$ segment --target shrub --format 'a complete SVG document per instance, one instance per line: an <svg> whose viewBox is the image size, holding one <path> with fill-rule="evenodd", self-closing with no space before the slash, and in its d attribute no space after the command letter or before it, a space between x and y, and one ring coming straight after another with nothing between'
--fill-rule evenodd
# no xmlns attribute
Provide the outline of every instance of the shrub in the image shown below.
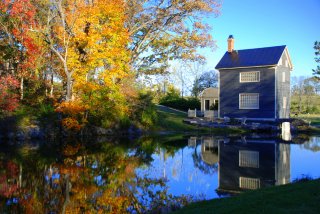
<svg viewBox="0 0 320 214"><path fill-rule="evenodd" d="M133 107L134 110L132 114L132 118L136 124L149 128L156 124L158 118L157 116L156 107L154 103L153 102L153 98L152 94L148 92L149 93L139 93L138 98L135 105Z"/></svg>
<svg viewBox="0 0 320 214"><path fill-rule="evenodd" d="M55 111L63 115L62 121L62 126L68 130L73 131L79 131L85 124L87 122L85 118L85 113L87 109L87 108L82 102L78 100L73 100L75 101L66 101L61 103L57 105Z"/></svg>
<svg viewBox="0 0 320 214"><path fill-rule="evenodd" d="M183 98L179 97L174 99L168 100L169 99L164 99L160 101L160 104L163 105L177 109L184 111L188 111L188 109L199 109L201 108L200 101L196 98Z"/></svg>
<svg viewBox="0 0 320 214"><path fill-rule="evenodd" d="M6 75L8 76L0 77L0 113L3 112L11 112L15 110L18 106L19 99L17 91L18 91L19 85L19 81L10 75Z"/></svg>

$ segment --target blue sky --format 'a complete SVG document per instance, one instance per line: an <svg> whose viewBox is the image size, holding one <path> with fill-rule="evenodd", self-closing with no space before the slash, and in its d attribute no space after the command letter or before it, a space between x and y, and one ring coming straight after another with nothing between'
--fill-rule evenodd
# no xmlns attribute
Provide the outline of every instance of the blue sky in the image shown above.
<svg viewBox="0 0 320 214"><path fill-rule="evenodd" d="M313 45L316 40L320 41L320 0L228 0L224 0L222 5L221 14L216 18L210 18L208 21L212 28L211 33L218 47L215 51L204 51L208 64L208 69L213 69L227 49L227 39L230 34L234 35L235 41L235 50L274 46L283 45L287 45L294 67L292 76L312 76L312 69L316 68L316 64L314 60L314 52Z"/></svg>

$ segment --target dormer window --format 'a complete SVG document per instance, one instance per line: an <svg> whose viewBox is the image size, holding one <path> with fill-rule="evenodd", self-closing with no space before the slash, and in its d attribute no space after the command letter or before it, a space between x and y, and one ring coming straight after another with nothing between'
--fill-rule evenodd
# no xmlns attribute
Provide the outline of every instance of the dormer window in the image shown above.
<svg viewBox="0 0 320 214"><path fill-rule="evenodd" d="M240 72L240 83L256 82L260 82L260 71L254 71L250 72Z"/></svg>

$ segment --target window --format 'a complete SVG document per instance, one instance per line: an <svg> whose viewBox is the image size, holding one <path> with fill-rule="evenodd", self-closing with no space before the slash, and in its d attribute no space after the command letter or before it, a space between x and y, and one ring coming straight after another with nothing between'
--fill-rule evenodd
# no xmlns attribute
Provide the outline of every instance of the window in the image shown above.
<svg viewBox="0 0 320 214"><path fill-rule="evenodd" d="M285 60L285 67L288 67L288 60Z"/></svg>
<svg viewBox="0 0 320 214"><path fill-rule="evenodd" d="M259 109L259 94L257 93L241 93L243 94L239 94L239 109Z"/></svg>
<svg viewBox="0 0 320 214"><path fill-rule="evenodd" d="M254 71L252 72L241 72L240 75L240 82L260 82L260 72L258 71Z"/></svg>
<svg viewBox="0 0 320 214"><path fill-rule="evenodd" d="M285 76L286 78L285 72L282 72L282 82L285 82Z"/></svg>
<svg viewBox="0 0 320 214"><path fill-rule="evenodd" d="M283 108L286 109L287 105L287 98L285 97L283 97Z"/></svg>
<svg viewBox="0 0 320 214"><path fill-rule="evenodd" d="M255 178L241 177L239 179L239 184L240 188L245 189L252 189L250 190L259 189L260 187L260 179Z"/></svg>
<svg viewBox="0 0 320 214"><path fill-rule="evenodd" d="M255 151L241 150L239 152L239 165L240 167L244 167L259 168L259 152Z"/></svg>

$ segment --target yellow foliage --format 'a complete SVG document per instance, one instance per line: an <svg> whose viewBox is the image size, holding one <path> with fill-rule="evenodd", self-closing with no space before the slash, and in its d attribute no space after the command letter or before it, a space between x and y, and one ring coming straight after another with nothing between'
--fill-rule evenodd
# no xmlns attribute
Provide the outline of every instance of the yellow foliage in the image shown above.
<svg viewBox="0 0 320 214"><path fill-rule="evenodd" d="M77 92L82 91L88 91L88 87L93 90L99 89L99 86L109 86L115 84L115 80L125 78L129 70L128 68L129 54L127 48L129 40L129 35L124 25L125 21L125 9L123 0L103 0L95 1L93 5L81 0L77 0L73 3L77 13L70 9L67 19L73 20L73 16L78 15L74 22L74 35L70 43L71 47L69 52L68 67L75 72L73 76L75 83L74 88Z"/></svg>

